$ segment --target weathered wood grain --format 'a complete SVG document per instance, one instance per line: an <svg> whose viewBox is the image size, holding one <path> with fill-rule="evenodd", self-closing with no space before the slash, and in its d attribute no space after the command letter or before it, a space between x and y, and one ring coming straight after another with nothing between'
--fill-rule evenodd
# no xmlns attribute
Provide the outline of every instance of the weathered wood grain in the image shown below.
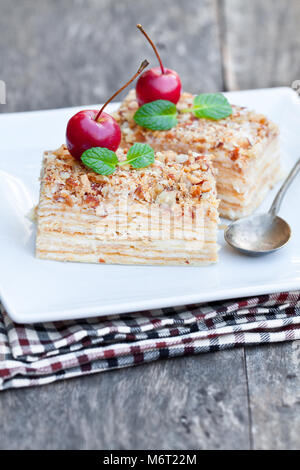
<svg viewBox="0 0 300 470"><path fill-rule="evenodd" d="M39 0L37 8L36 0L27 0L23 2L16 0L0 0L0 61L1 65L0 78L6 82L7 92L7 105L0 105L0 112L18 111L61 107L103 102L133 74L143 59L148 58L153 66L157 66L157 60L150 46L135 26L137 22L142 23L158 46L166 66L176 69L181 77L185 89L195 92L221 90L223 87L219 46L218 27L216 19L216 0L172 0L120 0L116 1L102 0Z"/></svg>
<svg viewBox="0 0 300 470"><path fill-rule="evenodd" d="M300 19L300 0L253 0L249 1L233 0L219 0L219 6L221 11L223 35L222 44L224 57L225 87L230 90L279 86L285 85L290 86L293 81L300 78L300 63L299 59L300 41L299 29Z"/></svg>
<svg viewBox="0 0 300 470"><path fill-rule="evenodd" d="M300 449L300 341L296 342L250 348L246 348L246 358L251 415L252 445L254 449L282 449Z"/></svg>
<svg viewBox="0 0 300 470"><path fill-rule="evenodd" d="M247 389L243 364L243 349L237 349L191 357L161 361L154 364L105 373L33 389L13 390L2 393L0 397L0 448L53 449L193 449L223 448L244 449L249 447L248 429Z"/></svg>

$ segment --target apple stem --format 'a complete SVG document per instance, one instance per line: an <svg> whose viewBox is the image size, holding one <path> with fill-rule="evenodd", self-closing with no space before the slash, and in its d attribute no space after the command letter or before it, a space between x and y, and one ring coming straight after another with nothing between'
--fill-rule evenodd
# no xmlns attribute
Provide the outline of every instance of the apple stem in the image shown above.
<svg viewBox="0 0 300 470"><path fill-rule="evenodd" d="M130 80L122 87L109 98L104 104L98 113L95 119L96 122L99 118L105 107L120 93L131 83L135 80L136 77L140 75L149 64L150 63L146 60L144 60L141 64L138 70Z"/></svg>
<svg viewBox="0 0 300 470"><path fill-rule="evenodd" d="M165 72L161 59L159 55L156 47L153 42L143 28L141 24L136 24L137 28L141 31L151 45L156 55L160 65L162 74L166 73Z"/></svg>

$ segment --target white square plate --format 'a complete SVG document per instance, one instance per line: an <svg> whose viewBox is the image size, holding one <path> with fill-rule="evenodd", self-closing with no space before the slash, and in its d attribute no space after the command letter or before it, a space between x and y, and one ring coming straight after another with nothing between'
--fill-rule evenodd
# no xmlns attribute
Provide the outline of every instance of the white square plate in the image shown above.
<svg viewBox="0 0 300 470"><path fill-rule="evenodd" d="M279 252L263 257L251 258L238 254L225 245L222 231L220 231L220 260L218 264L206 267L165 267L96 265L39 260L34 257L35 227L25 216L38 201L39 187L38 180L43 150L58 148L64 140L66 122L79 108L64 109L0 115L0 291L1 299L13 320L20 323L29 323L79 318L202 302L296 289L300 288L300 220L299 215L300 179L294 182L283 203L280 215L290 223L293 233L290 243ZM300 154L300 101L296 93L287 88L267 89L228 93L231 103L243 105L264 113L280 125L284 166L287 171ZM278 185L259 209L260 212L268 209ZM117 103L110 110L116 109Z"/></svg>

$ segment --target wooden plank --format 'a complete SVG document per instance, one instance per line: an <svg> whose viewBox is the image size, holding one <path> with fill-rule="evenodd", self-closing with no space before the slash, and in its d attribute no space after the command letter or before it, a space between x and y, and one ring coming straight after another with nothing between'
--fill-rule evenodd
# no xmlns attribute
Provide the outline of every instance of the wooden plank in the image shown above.
<svg viewBox="0 0 300 470"><path fill-rule="evenodd" d="M141 0L137 1L127 0L112 2L105 0L98 0L51 2L47 0L40 0L38 9L35 0L26 0L26 2L0 0L0 23L1 39L0 44L1 72L0 79L6 81L7 91L7 104L0 107L0 112L18 111L81 105L92 103L103 102L133 74L142 60L147 57L153 66L157 66L157 61L150 46L136 28L136 23L141 22L158 45L165 65L178 71L181 77L185 89L195 92L219 90L223 88L215 1L207 0L194 1L168 0Z"/></svg>
<svg viewBox="0 0 300 470"><path fill-rule="evenodd" d="M246 359L249 388L252 429L252 444L254 449L285 449L299 449L300 445L300 341L271 345L250 348L246 348Z"/></svg>
<svg viewBox="0 0 300 470"><path fill-rule="evenodd" d="M300 79L300 63L299 59L300 41L299 29L300 19L300 0L253 0L249 1L231 0L219 0L219 6L222 14L224 35L223 42L224 67L226 88L230 90L279 86L285 85L290 86L294 80Z"/></svg>
<svg viewBox="0 0 300 470"><path fill-rule="evenodd" d="M105 373L33 389L13 390L0 394L0 449L18 448L35 449L222 449L244 449L249 447L247 396L247 390L243 362L243 348L190 357L166 360L152 364Z"/></svg>

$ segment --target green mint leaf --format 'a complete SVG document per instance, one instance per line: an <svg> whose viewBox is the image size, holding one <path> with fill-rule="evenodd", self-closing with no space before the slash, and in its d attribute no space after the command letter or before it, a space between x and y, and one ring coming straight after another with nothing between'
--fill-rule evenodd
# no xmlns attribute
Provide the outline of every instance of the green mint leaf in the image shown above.
<svg viewBox="0 0 300 470"><path fill-rule="evenodd" d="M87 150L82 154L81 159L84 164L85 165L90 168L97 173L103 175L108 175L113 174L115 170L118 163L118 159L116 153L106 148L94 147Z"/></svg>
<svg viewBox="0 0 300 470"><path fill-rule="evenodd" d="M175 104L169 101L165 100L158 100L145 104L138 109L134 115L134 119L137 124L145 128L152 130L168 130L177 125L177 110Z"/></svg>
<svg viewBox="0 0 300 470"><path fill-rule="evenodd" d="M130 164L132 167L137 169L146 167L154 163L155 158L154 151L148 144L139 143L135 143L129 150L127 154L127 160L119 164Z"/></svg>
<svg viewBox="0 0 300 470"><path fill-rule="evenodd" d="M226 97L220 93L213 94L203 94L197 95L194 99L194 105L191 109L194 113L197 118L204 118L216 120L222 119L227 117L232 114L232 108Z"/></svg>

